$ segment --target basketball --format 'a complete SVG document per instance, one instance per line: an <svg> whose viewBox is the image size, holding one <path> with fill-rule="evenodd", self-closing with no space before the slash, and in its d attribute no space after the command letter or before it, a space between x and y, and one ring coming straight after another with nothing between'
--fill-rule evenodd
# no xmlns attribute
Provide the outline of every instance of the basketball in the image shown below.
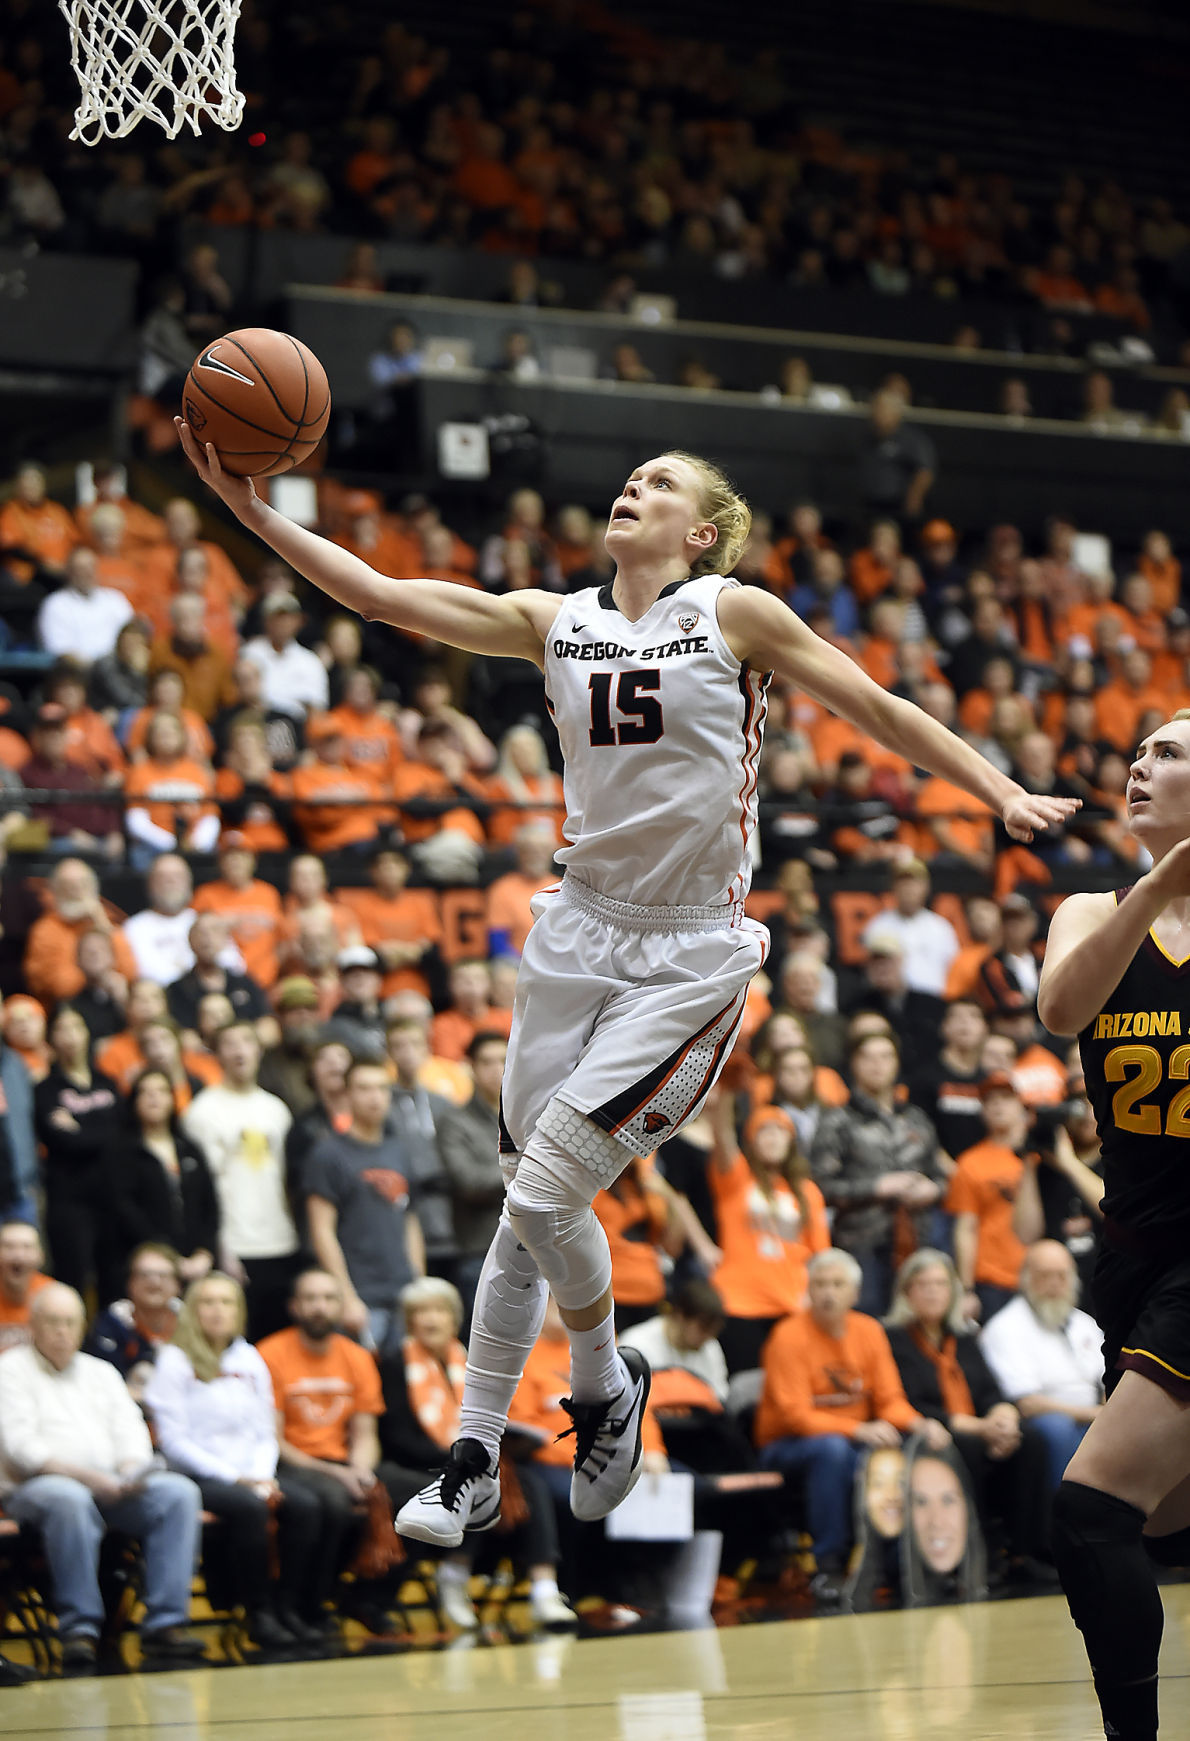
<svg viewBox="0 0 1190 1741"><path fill-rule="evenodd" d="M224 470L238 476L268 477L289 471L315 451L327 428L331 403L328 378L316 355L297 338L269 328L238 329L205 346L190 368L183 393L183 415L200 444L214 443Z"/></svg>

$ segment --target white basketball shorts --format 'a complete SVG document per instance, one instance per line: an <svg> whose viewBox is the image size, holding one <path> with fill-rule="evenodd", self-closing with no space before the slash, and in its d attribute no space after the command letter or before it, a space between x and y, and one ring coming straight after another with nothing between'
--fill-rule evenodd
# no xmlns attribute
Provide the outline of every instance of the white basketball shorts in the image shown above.
<svg viewBox="0 0 1190 1741"><path fill-rule="evenodd" d="M584 1115L597 1128L581 1156L605 1185L636 1155L648 1155L698 1113L730 1052L742 1019L747 987L768 953L768 932L743 914L741 902L729 908L635 907L600 896L570 875L533 898L536 921L528 936L519 972L502 1098L501 1153L507 1162L521 1153L551 1101Z"/></svg>

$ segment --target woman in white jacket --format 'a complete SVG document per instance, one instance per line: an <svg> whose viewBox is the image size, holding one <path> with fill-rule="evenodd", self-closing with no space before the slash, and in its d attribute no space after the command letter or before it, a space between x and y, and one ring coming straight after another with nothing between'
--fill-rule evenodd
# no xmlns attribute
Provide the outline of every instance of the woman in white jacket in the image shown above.
<svg viewBox="0 0 1190 1741"><path fill-rule="evenodd" d="M314 1564L320 1525L319 1510L311 1494L296 1486L285 1490L277 1480L278 1444L273 1387L265 1361L243 1337L246 1315L244 1292L232 1278L215 1271L189 1285L172 1342L160 1350L144 1400L155 1428L157 1443L171 1467L192 1477L200 1488L204 1507L223 1523L206 1550L208 1586L218 1588L221 1605L244 1607L250 1640L264 1649L288 1649L322 1640L314 1617L303 1619L301 1594ZM269 1520L275 1510L278 1519L279 1579L272 1579Z"/></svg>

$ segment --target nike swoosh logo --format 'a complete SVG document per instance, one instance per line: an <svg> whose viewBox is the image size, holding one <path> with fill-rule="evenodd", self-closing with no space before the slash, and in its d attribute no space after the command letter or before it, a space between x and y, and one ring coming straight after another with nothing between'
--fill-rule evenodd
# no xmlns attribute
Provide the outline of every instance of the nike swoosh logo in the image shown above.
<svg viewBox="0 0 1190 1741"><path fill-rule="evenodd" d="M255 381L238 371L229 364L218 359L215 354L219 347L215 345L210 347L199 360L199 366L230 377L249 386L256 386Z"/></svg>
<svg viewBox="0 0 1190 1741"><path fill-rule="evenodd" d="M603 1343L596 1346L594 1351L597 1352L601 1351L609 1345L611 1339L609 1338Z"/></svg>

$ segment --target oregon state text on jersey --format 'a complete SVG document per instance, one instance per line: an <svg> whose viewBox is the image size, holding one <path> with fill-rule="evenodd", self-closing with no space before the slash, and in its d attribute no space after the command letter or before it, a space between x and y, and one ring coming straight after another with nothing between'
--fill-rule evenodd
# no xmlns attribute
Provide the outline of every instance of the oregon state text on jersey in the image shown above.
<svg viewBox="0 0 1190 1741"><path fill-rule="evenodd" d="M1181 1224L1190 1232L1190 962L1174 962L1150 931L1111 997L1078 1037L1088 1097L1098 1120L1104 1164L1104 1214L1138 1232L1160 1231L1166 1236Z"/></svg>
<svg viewBox="0 0 1190 1741"><path fill-rule="evenodd" d="M769 678L740 665L720 632L716 610L719 593L740 583L716 574L672 583L637 621L628 621L613 604L611 585L577 593L559 609L545 651L546 694L565 758L566 846L556 855L578 878L606 897L642 905L719 905L743 898L751 880L750 840L756 821L756 787Z"/></svg>

